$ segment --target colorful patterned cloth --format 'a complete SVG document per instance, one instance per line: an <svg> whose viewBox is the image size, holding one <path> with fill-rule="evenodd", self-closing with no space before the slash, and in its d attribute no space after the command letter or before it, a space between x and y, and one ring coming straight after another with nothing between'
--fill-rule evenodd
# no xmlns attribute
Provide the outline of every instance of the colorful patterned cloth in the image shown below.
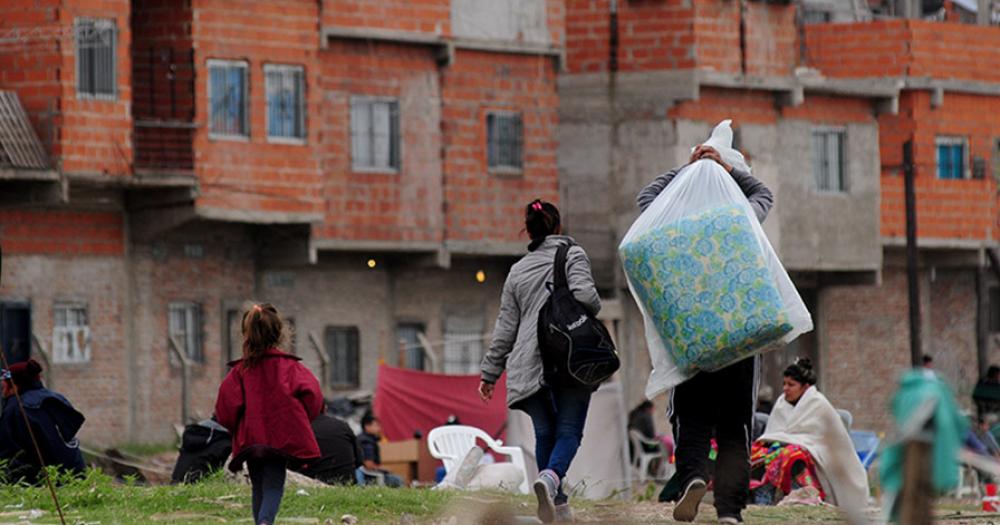
<svg viewBox="0 0 1000 525"><path fill-rule="evenodd" d="M813 486L819 493L821 498L825 500L826 496L819 481L814 461L807 450L797 445L774 443L768 445L758 442L754 442L751 452L751 464L756 472L759 467L763 467L763 477L759 479L751 479L750 489L756 492L762 489L764 493L773 493L772 487L781 491L783 495L789 494L795 489ZM798 462L802 464L800 468L794 468ZM778 503L772 500L771 504Z"/></svg>
<svg viewBox="0 0 1000 525"><path fill-rule="evenodd" d="M650 232L622 247L624 268L634 289L678 368L687 373L720 368L748 356L792 331L782 300L744 207L727 204L672 223Z"/></svg>

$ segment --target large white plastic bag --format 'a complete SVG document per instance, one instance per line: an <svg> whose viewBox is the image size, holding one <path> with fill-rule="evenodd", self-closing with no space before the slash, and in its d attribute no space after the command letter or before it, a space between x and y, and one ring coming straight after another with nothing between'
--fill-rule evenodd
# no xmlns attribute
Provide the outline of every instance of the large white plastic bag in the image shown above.
<svg viewBox="0 0 1000 525"><path fill-rule="evenodd" d="M647 343L654 369L647 384L646 395L650 398L685 381L700 370L715 370L757 353L778 348L813 328L811 317L776 255L739 186L718 163L704 159L684 168L630 228L619 248L629 286L644 317ZM729 120L719 125L708 143L717 149L728 163L748 169L740 154L731 149Z"/></svg>

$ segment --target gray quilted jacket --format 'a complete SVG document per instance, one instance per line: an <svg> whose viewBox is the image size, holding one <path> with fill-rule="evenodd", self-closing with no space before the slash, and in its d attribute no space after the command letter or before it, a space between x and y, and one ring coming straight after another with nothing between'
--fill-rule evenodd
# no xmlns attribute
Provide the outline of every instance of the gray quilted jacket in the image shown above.
<svg viewBox="0 0 1000 525"><path fill-rule="evenodd" d="M537 340L537 319L539 311L550 295L545 284L553 281L553 264L558 245L567 243L571 245L567 258L567 282L576 299L595 315L600 311L600 300L592 276L589 258L584 251L570 236L551 235L534 251L529 253L513 265L504 284L500 309L490 346L482 362L482 379L493 384L507 369L507 404L511 406L529 397L540 389L542 384L543 368Z"/></svg>

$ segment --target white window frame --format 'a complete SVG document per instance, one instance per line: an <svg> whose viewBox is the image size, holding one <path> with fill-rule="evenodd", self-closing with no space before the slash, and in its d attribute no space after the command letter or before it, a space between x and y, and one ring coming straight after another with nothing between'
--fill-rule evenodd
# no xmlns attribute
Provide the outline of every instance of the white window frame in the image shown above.
<svg viewBox="0 0 1000 525"><path fill-rule="evenodd" d="M208 59L206 63L207 71L207 98L208 135L210 139L249 142L251 133L250 118L250 73L249 62L244 60L212 59ZM244 88L243 97L243 124L244 132L234 134L214 131L212 127L213 119L212 96L212 67L223 67L227 68L236 67L243 69L243 84Z"/></svg>
<svg viewBox="0 0 1000 525"><path fill-rule="evenodd" d="M174 301L169 303L167 321L168 335L177 339L177 343L181 345L185 356L194 363L201 364L205 362L204 341L204 326L203 311L201 303L185 301ZM175 331L175 326L173 322L175 311L183 311L185 319L186 330L182 333Z"/></svg>
<svg viewBox="0 0 1000 525"><path fill-rule="evenodd" d="M481 361L487 350L486 343L487 336L484 332L485 317L475 313L455 313L448 314L443 320L443 347L441 351L441 363L443 374L472 374L478 372ZM458 325L477 326L478 328L453 331L448 329L453 322ZM464 368L456 365L465 364Z"/></svg>
<svg viewBox="0 0 1000 525"><path fill-rule="evenodd" d="M934 153L935 151L935 163L934 170L935 178L939 180L966 180L971 179L971 163L969 143L968 138L964 136L954 135L939 135L935 137ZM958 179L944 179L940 178L940 163L939 146L948 146L961 145L963 154L963 164L962 177Z"/></svg>
<svg viewBox="0 0 1000 525"><path fill-rule="evenodd" d="M79 302L66 301L53 304L53 329L52 352L53 363L62 364L79 364L91 362L91 334L89 326L89 314L86 304ZM77 314L82 311L82 325L77 318ZM60 323L60 310L64 321Z"/></svg>
<svg viewBox="0 0 1000 525"><path fill-rule="evenodd" d="M350 97L349 110L349 128L351 163L353 173L373 173L396 174L401 171L403 160L403 147L402 114L400 100L394 97L386 97L357 95ZM355 132L354 109L356 104L379 104L377 103L395 104L396 126L395 130L392 129L392 114L390 106L390 156L394 139L396 148L395 166L370 166L358 164L354 143ZM370 146L374 148L374 143Z"/></svg>
<svg viewBox="0 0 1000 525"><path fill-rule="evenodd" d="M307 93L307 83L305 73L305 67L301 65L285 64L264 64L265 95L265 128L267 135L267 141L270 143L296 145L307 145L308 130L306 126L306 112L308 104ZM299 125L302 131L302 137L276 136L271 134L270 84L268 78L271 73L278 73L284 75L288 73L299 73L302 85L300 91L301 99L299 103Z"/></svg>
<svg viewBox="0 0 1000 525"><path fill-rule="evenodd" d="M816 189L819 193L834 194L846 194L850 191L848 163L848 150L847 146L848 136L847 129L843 127L815 127L810 134L813 178ZM823 188L820 183L820 174L817 170L819 166L820 156L830 151L820 152L816 147L816 135L835 135L839 136L840 143L839 154L839 188ZM829 176L829 172L823 175Z"/></svg>
<svg viewBox="0 0 1000 525"><path fill-rule="evenodd" d="M522 112L511 110L488 110L483 122L485 129L486 164L489 173L501 175L520 175L523 173L525 161L525 138L524 117ZM494 166L490 164L489 150L490 148L490 116L495 117L516 117L520 120L519 155L520 166L498 164Z"/></svg>
<svg viewBox="0 0 1000 525"><path fill-rule="evenodd" d="M113 101L118 99L118 43L118 36L117 18L78 17L74 19L73 31L75 88L78 99ZM81 73L80 40L82 24L93 24L97 30L111 29L111 48L112 54L111 73L112 77L111 81L112 93L92 93L81 90Z"/></svg>

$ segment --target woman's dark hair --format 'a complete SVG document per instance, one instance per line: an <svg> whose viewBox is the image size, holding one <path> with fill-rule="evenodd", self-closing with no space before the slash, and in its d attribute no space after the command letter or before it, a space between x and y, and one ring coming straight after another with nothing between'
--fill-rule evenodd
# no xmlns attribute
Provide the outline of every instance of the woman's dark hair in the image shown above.
<svg viewBox="0 0 1000 525"><path fill-rule="evenodd" d="M243 346L243 367L247 369L251 368L258 364L267 350L281 346L286 337L285 324L274 305L267 303L253 304L245 313L242 320Z"/></svg>
<svg viewBox="0 0 1000 525"><path fill-rule="evenodd" d="M817 381L816 374L814 370L810 359L806 358L799 358L791 365L785 369L783 375L802 384L811 385L815 385Z"/></svg>
<svg viewBox="0 0 1000 525"><path fill-rule="evenodd" d="M536 199L527 205L525 209L525 228L531 240L528 249L532 252L540 246L547 236L554 234L558 230L561 225L561 220L559 211L554 204Z"/></svg>

